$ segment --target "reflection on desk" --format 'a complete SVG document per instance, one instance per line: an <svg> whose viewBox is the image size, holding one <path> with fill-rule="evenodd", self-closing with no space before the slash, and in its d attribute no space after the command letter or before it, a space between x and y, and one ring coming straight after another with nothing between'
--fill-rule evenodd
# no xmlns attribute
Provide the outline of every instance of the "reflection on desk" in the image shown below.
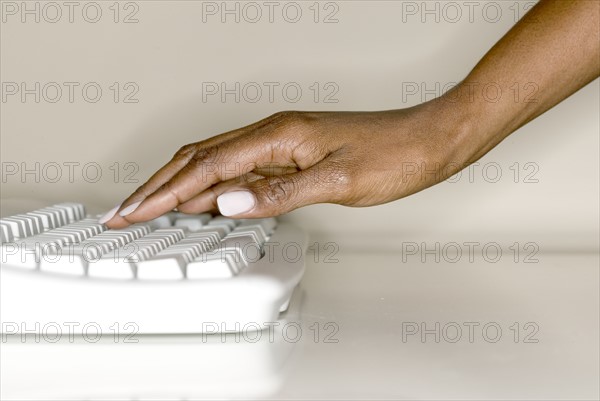
<svg viewBox="0 0 600 401"><path fill-rule="evenodd" d="M0 345L1 399L200 399L205 398L318 399L599 399L599 257L597 253L537 253L535 263L516 262L511 251L499 259L437 258L433 255L404 258L399 252L353 253L340 251L336 263L325 263L315 255L307 257L307 269L287 312L274 330L272 342L266 330L255 344L252 332L242 336L238 344L231 334L222 343L220 335L203 336L138 336L139 343L114 343L110 337L93 344L82 342L37 343L14 338Z"/></svg>
<svg viewBox="0 0 600 401"><path fill-rule="evenodd" d="M61 400L132 399L263 398L277 393L285 380L287 360L306 334L298 320L303 299L303 292L299 286L294 293L290 309L264 331L253 331L251 327L240 333L184 335L138 335L116 327L113 334L97 335L96 331L90 330L87 335L69 335L67 324L60 333L55 330L36 335L7 335L2 340L2 368L3 398Z"/></svg>

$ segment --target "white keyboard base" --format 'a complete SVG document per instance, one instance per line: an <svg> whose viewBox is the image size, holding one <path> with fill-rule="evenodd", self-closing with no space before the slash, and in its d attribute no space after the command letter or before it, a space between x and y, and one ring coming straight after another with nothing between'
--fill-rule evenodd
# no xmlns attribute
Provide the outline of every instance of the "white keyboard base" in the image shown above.
<svg viewBox="0 0 600 401"><path fill-rule="evenodd" d="M52 333L58 327L64 333L68 328L78 335L85 331L90 336L99 330L112 334L118 329L130 333L135 330L141 334L236 332L261 330L277 320L280 310L285 309L294 289L304 273L304 254L307 244L306 235L296 226L280 223L265 247L265 256L245 269L233 278L194 280L190 279L157 281L106 279L94 277L81 277L48 273L3 265L0 271L0 331L4 333L15 333L41 331ZM287 256L283 248L293 243L293 247ZM297 257L295 249L301 249L302 253ZM126 330L122 330L128 323L133 324Z"/></svg>

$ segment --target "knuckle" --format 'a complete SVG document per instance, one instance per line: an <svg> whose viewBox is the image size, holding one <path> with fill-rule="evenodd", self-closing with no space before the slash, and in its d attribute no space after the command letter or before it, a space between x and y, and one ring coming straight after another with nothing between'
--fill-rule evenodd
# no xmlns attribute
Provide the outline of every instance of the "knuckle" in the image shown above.
<svg viewBox="0 0 600 401"><path fill-rule="evenodd" d="M196 151L196 145L194 144L189 144L182 146L175 154L174 158L179 159L183 159L191 157Z"/></svg>
<svg viewBox="0 0 600 401"><path fill-rule="evenodd" d="M212 147L197 149L193 155L189 159L186 165L183 169L185 173L194 175L196 177L200 177L204 180L220 172L217 164L218 160L218 148L215 146Z"/></svg>
<svg viewBox="0 0 600 401"><path fill-rule="evenodd" d="M130 198L134 199L148 196L149 194L147 190L148 185L149 184L145 183L135 189L135 190L130 197Z"/></svg>
<svg viewBox="0 0 600 401"><path fill-rule="evenodd" d="M272 123L278 128L286 132L290 132L299 133L303 132L309 127L311 120L307 113L302 112L298 111L283 111L276 113L272 116Z"/></svg>
<svg viewBox="0 0 600 401"><path fill-rule="evenodd" d="M296 186L294 181L288 178L278 177L273 177L272 179L266 180L261 192L266 203L274 205L280 204L290 199L296 190Z"/></svg>
<svg viewBox="0 0 600 401"><path fill-rule="evenodd" d="M182 203L178 193L176 189L176 186L170 181L168 181L161 185L159 189L160 192L165 192L170 194L176 199L179 204Z"/></svg>
<svg viewBox="0 0 600 401"><path fill-rule="evenodd" d="M281 111L274 113L271 117L271 119L276 120L289 120L295 118L300 113L299 111L291 110L283 110L285 111Z"/></svg>
<svg viewBox="0 0 600 401"><path fill-rule="evenodd" d="M177 206L177 208L178 211L186 214L191 214L195 213L195 211L193 207L188 204L184 203L181 204Z"/></svg>
<svg viewBox="0 0 600 401"><path fill-rule="evenodd" d="M208 164L216 162L218 153L218 148L215 146L212 147L197 149L191 157L189 163L194 167L199 167Z"/></svg>
<svg viewBox="0 0 600 401"><path fill-rule="evenodd" d="M176 192L173 188L177 188L179 184L185 183L193 185L196 187L204 187L205 185L221 178L221 170L217 165L217 159L218 155L216 146L203 148L196 149L192 155L185 158L182 166L180 170L172 179L161 186L161 190L168 190L179 199Z"/></svg>

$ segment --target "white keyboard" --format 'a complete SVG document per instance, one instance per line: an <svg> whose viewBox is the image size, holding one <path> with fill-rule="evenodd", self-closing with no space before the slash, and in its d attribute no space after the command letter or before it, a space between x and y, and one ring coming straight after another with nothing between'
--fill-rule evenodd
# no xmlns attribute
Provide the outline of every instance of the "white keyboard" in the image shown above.
<svg viewBox="0 0 600 401"><path fill-rule="evenodd" d="M136 224L122 230L112 230L98 223L98 216L87 215L83 204L62 203L24 213L1 218L0 320L2 333L35 332L68 328L75 333L100 331L113 334L116 327L133 326L138 333L192 333L253 331L263 329L277 320L279 313L286 309L294 289L304 273L304 257L307 241L304 233L295 226L277 222L274 218L238 220L208 214L190 215L172 212L144 224Z"/></svg>

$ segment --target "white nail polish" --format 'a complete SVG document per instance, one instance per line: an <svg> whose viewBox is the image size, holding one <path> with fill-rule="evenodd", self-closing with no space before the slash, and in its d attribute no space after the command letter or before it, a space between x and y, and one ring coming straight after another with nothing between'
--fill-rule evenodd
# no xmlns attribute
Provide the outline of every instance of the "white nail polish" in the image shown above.
<svg viewBox="0 0 600 401"><path fill-rule="evenodd" d="M142 202L143 201L138 201L140 202L137 202L128 206L122 210L119 214L119 215L123 217L128 215L134 212L139 206Z"/></svg>
<svg viewBox="0 0 600 401"><path fill-rule="evenodd" d="M253 194L247 191L233 191L222 194L217 197L217 202L220 213L224 216L232 216L252 210L255 206L256 200Z"/></svg>
<svg viewBox="0 0 600 401"><path fill-rule="evenodd" d="M103 224L112 219L121 206L121 204L120 204L115 207L102 216L98 221L101 224Z"/></svg>

